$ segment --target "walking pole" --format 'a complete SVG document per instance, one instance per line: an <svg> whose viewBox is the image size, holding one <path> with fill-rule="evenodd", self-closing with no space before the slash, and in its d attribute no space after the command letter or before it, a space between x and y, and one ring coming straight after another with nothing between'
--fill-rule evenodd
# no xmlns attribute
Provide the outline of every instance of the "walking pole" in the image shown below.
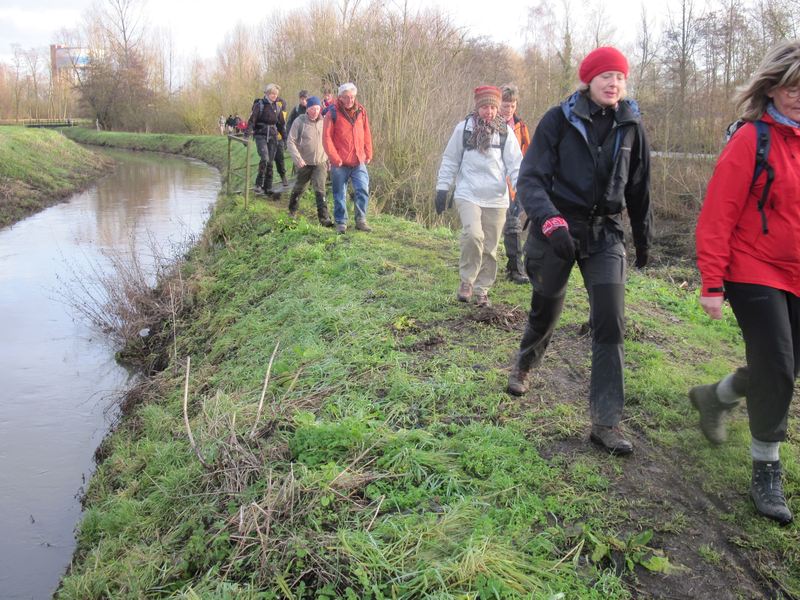
<svg viewBox="0 0 800 600"><path fill-rule="evenodd" d="M229 197L231 193L231 179L232 175L231 164L231 139L228 135L227 154L227 183L226 192Z"/></svg>
<svg viewBox="0 0 800 600"><path fill-rule="evenodd" d="M246 144L246 155L245 178L244 188L245 192L245 210L248 206L249 195L250 167L250 154L251 142L248 136Z"/></svg>

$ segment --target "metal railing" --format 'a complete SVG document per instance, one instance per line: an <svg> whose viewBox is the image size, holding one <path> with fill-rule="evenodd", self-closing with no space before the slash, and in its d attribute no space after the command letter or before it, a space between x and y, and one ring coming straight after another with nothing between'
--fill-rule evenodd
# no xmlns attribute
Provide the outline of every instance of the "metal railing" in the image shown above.
<svg viewBox="0 0 800 600"><path fill-rule="evenodd" d="M91 119L79 118L67 118L39 119L28 118L24 119L6 119L0 120L0 125L11 126L22 126L32 128L54 128L69 127L81 125L88 125L92 123Z"/></svg>
<svg viewBox="0 0 800 600"><path fill-rule="evenodd" d="M243 188L245 209L247 209L250 195L250 188L251 164L250 160L251 154L252 138L233 134L228 134L227 165L227 184L226 191L228 195L235 193L241 193L242 190L231 191L232 175L241 171L245 171ZM241 143L246 147L245 158L245 165L236 167L232 165L233 158L232 154L232 144L235 142Z"/></svg>

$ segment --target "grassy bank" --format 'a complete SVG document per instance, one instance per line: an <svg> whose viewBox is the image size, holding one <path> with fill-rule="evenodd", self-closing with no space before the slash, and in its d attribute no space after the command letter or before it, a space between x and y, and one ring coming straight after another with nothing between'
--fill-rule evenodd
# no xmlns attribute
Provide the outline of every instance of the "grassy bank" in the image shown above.
<svg viewBox="0 0 800 600"><path fill-rule="evenodd" d="M28 129L21 127L0 127L0 227L5 227L48 206L85 187L105 170L110 167L110 163L97 155L77 145L57 132L45 129Z"/></svg>
<svg viewBox="0 0 800 600"><path fill-rule="evenodd" d="M587 408L590 341L582 332L588 306L578 273L573 275L561 323L528 395L518 400L503 393L509 364L524 326L530 288L499 281L492 293L494 308L480 310L453 301L457 282L457 235L445 228L429 230L395 217L375 216L373 234L336 235L313 224L313 200L304 197L298 222L286 219L285 206L259 200L245 209L241 197L221 198L204 236L183 269L184 310L162 328L172 357L167 368L140 390L124 421L98 452L101 462L87 489L75 560L57 595L61 598L533 598L735 598L792 597L800 594L799 526L781 529L755 515L747 497L749 470L747 425L741 412L733 421L730 443L714 450L702 438L685 394L690 386L725 374L743 358L733 315L713 324L703 316L692 289L635 272L629 280L626 349L626 424L637 450L628 460L610 457L589 446ZM788 442L782 450L792 509L800 512L796 408ZM183 412L184 397L196 451L191 446ZM219 144L212 138L202 138L188 146Z"/></svg>

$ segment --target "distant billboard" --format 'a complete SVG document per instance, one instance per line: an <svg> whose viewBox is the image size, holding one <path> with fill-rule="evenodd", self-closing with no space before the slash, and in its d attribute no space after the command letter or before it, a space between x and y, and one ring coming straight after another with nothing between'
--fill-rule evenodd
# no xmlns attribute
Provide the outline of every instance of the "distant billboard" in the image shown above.
<svg viewBox="0 0 800 600"><path fill-rule="evenodd" d="M68 47L57 45L51 45L51 59L53 72L57 72L66 69L87 67L90 61L89 51L87 48L73 47Z"/></svg>

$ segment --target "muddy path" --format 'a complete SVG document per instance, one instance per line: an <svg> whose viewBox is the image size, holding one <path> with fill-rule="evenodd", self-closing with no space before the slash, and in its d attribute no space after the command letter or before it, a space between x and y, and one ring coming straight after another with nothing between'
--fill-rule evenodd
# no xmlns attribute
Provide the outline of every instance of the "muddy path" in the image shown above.
<svg viewBox="0 0 800 600"><path fill-rule="evenodd" d="M529 394L519 399L510 397L504 415L507 420L561 403L573 403L583 420L566 424L544 419L536 426L538 440L545 431L539 451L544 458L559 468L576 461L597 463L599 472L611 482L608 492L627 514L626 520L608 525L623 537L649 528L655 533L650 545L663 551L678 571L667 575L653 573L637 565L634 573L624 574L624 579L635 598L662 599L692 599L793 598L768 577L768 564L778 557L765 556L763 551L749 551L741 546L741 531L730 518L734 504L746 499L747 489L734 489L722 492L704 491L703 481L694 479L691 473L702 472L692 458L654 442L645 430L636 427L631 420L625 424L636 450L630 457L608 457L589 442L588 398L590 369L591 337L587 325L561 324L556 330L541 367L531 374ZM455 337L462 335L464 326L477 322L521 335L527 316L519 307L497 306L465 314L463 322L448 324ZM711 549L718 557L710 562L701 557ZM774 526L765 520L764 527Z"/></svg>

